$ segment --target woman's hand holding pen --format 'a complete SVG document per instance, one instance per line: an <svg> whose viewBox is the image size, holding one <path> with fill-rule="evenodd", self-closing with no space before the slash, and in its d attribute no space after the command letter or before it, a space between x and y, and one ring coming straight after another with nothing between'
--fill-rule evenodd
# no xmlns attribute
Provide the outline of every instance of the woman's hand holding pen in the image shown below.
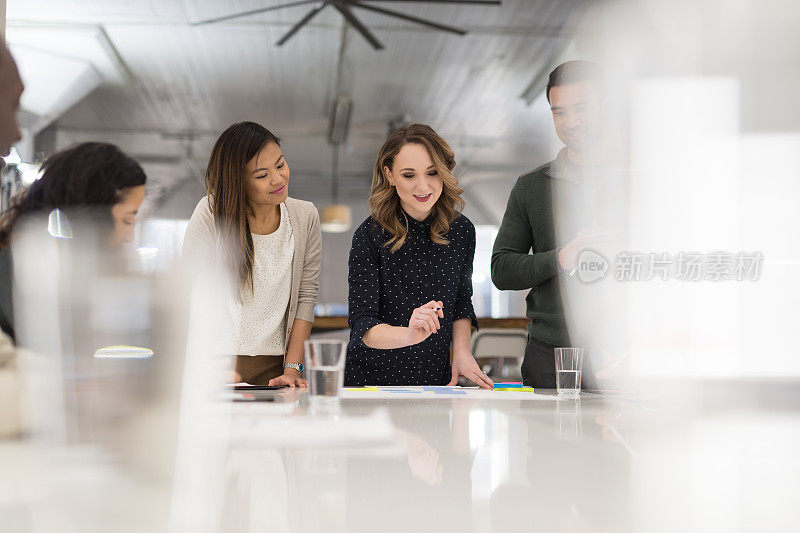
<svg viewBox="0 0 800 533"><path fill-rule="evenodd" d="M413 345L423 341L436 332L441 328L439 318L444 318L443 309L443 302L439 301L431 301L413 310L409 320L408 331L408 337L409 345Z"/></svg>

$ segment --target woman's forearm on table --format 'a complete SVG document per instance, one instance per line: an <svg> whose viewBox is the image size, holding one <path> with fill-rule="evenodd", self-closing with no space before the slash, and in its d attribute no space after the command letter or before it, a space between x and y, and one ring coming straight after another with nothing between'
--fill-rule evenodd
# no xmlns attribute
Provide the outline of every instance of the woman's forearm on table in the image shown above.
<svg viewBox="0 0 800 533"><path fill-rule="evenodd" d="M285 363L302 363L304 359L304 343L309 337L312 327L312 323L302 319L295 318L290 335L285 359Z"/></svg>

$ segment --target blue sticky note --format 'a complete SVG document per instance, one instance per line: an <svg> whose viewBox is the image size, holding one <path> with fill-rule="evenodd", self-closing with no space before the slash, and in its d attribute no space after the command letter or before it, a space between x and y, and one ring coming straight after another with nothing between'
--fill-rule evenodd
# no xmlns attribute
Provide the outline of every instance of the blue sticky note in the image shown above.
<svg viewBox="0 0 800 533"><path fill-rule="evenodd" d="M422 391L417 390L397 389L381 389L385 392L394 393L413 393L411 394L418 393L422 394Z"/></svg>
<svg viewBox="0 0 800 533"><path fill-rule="evenodd" d="M441 394L448 395L456 394L461 395L466 394L466 391L450 387L442 386L423 386L423 390L429 392L433 392L437 394Z"/></svg>
<svg viewBox="0 0 800 533"><path fill-rule="evenodd" d="M465 395L466 391L458 389L449 388L447 387L443 387L443 388L436 390L436 394L451 395Z"/></svg>
<svg viewBox="0 0 800 533"><path fill-rule="evenodd" d="M520 383L494 383L494 387L492 388L522 388L524 384Z"/></svg>

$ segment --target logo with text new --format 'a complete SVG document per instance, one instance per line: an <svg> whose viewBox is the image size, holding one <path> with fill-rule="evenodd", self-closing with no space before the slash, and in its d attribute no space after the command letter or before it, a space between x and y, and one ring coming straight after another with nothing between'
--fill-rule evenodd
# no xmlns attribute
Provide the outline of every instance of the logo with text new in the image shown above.
<svg viewBox="0 0 800 533"><path fill-rule="evenodd" d="M592 283L605 278L609 268L609 263L605 257L597 251L589 249L584 249L580 254L578 258L577 269L577 274L580 281L584 283Z"/></svg>

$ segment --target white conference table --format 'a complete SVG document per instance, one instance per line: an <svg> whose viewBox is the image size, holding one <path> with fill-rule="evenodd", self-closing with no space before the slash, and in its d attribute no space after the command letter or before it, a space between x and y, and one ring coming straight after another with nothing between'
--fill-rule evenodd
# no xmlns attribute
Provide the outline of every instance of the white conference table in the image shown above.
<svg viewBox="0 0 800 533"><path fill-rule="evenodd" d="M657 531L741 531L792 530L800 521L800 411L780 393L774 401L752 402L727 389L722 393L679 391L669 398L663 393L645 398L583 392L579 399L557 399L553 391L537 391L537 398L491 392L444 395L348 393L336 408L309 405L307 392L281 392L276 402L233 403L226 407L225 423L187 436L179 450L174 479L167 487L143 482L135 469L99 468L97 457L73 467L84 448L54 451L23 442L0 442L0 519L20 527L8 531L306 531L317 532L432 531ZM198 434L214 435L204 452ZM47 455L47 471L40 476L39 457Z"/></svg>
<svg viewBox="0 0 800 533"><path fill-rule="evenodd" d="M509 529L558 531L562 524L595 522L616 532L624 522L617 517L626 509L629 490L626 474L630 450L601 424L620 415L621 400L586 393L579 399L557 400L553 391L545 391L541 399L526 393L507 394L493 391L469 391L463 396L394 393L380 399L378 394L359 392L344 397L338 410L304 404L297 411L311 418L369 417L378 408L384 415L352 429L369 437L368 425L379 426L387 417L396 430L393 447L361 442L358 434L348 439L331 439L327 446L280 447L288 479L288 531L505 531ZM239 404L241 415L249 417L268 406ZM591 479L607 478L607 488L600 495Z"/></svg>

